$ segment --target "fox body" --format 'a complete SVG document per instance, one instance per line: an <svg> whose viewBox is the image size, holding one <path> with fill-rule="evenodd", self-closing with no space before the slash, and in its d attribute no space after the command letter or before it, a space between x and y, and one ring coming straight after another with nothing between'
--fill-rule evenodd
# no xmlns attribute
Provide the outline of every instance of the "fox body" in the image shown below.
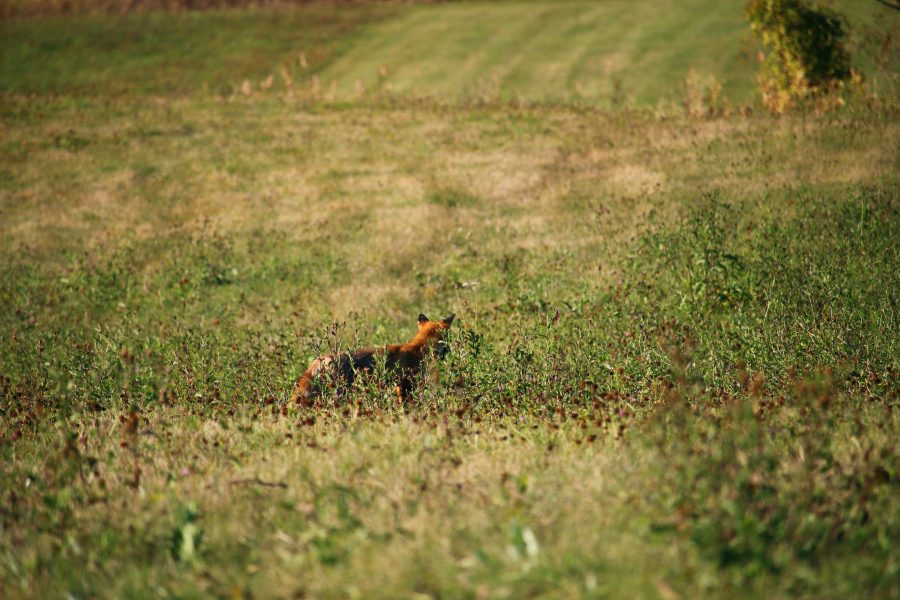
<svg viewBox="0 0 900 600"><path fill-rule="evenodd" d="M295 384L291 400L295 402L307 401L318 396L321 390L316 383L320 377L330 377L340 385L350 387L358 374L372 371L380 360L384 360L387 370L395 374L398 380L397 389L398 399L402 402L408 401L417 377L424 369L425 359L431 351L440 359L450 350L443 338L454 318L454 314L438 321L431 321L423 313L418 316L418 329L414 338L405 344L386 345L381 347L361 349L353 352L322 356L315 359Z"/></svg>

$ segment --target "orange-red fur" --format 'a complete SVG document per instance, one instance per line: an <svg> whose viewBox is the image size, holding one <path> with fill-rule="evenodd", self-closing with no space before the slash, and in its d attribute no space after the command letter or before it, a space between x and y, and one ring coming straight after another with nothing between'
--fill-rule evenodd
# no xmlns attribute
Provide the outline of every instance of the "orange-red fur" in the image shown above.
<svg viewBox="0 0 900 600"><path fill-rule="evenodd" d="M315 384L316 379L322 376L331 376L347 387L353 382L357 373L369 371L375 366L375 360L383 357L387 368L396 373L398 380L397 391L398 399L402 402L408 401L417 375L424 370L424 359L433 349L439 357L446 353L447 347L443 340L444 332L448 330L453 320L454 314L440 321L431 321L420 313L417 333L407 344L397 344L359 350L354 352L322 356L314 360L297 381L293 390L292 401L297 402L311 399L318 395L319 391Z"/></svg>

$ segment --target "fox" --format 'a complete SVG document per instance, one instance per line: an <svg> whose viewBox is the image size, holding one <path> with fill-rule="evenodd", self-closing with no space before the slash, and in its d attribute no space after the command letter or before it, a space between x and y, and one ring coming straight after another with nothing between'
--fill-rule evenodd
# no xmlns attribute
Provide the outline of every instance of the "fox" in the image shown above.
<svg viewBox="0 0 900 600"><path fill-rule="evenodd" d="M424 372L426 359L431 351L440 360L451 350L444 337L455 317L454 313L441 320L433 321L423 314L419 314L416 334L407 344L394 344L373 348L365 348L351 352L320 356L312 361L306 370L295 383L290 401L300 404L307 403L322 393L317 381L321 376L331 377L345 389L352 385L357 375L373 371L379 359L384 359L386 367L397 379L396 393L399 402L405 405L410 401L416 378Z"/></svg>

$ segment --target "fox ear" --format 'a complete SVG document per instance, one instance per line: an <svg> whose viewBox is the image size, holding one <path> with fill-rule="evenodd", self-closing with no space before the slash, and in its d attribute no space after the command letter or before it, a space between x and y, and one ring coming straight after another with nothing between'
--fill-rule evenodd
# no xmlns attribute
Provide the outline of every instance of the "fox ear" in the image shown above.
<svg viewBox="0 0 900 600"><path fill-rule="evenodd" d="M448 326L450 326L454 319L455 315L456 314L452 314L443 319L443 322Z"/></svg>
<svg viewBox="0 0 900 600"><path fill-rule="evenodd" d="M429 321L428 317L425 315L420 313L418 317L418 322L421 324Z"/></svg>

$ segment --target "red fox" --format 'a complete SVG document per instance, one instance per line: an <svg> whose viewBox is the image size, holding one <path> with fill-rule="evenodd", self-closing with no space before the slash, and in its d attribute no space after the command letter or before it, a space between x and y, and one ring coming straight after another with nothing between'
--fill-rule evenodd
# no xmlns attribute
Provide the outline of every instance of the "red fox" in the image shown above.
<svg viewBox="0 0 900 600"><path fill-rule="evenodd" d="M409 400L416 378L424 369L423 360L431 349L438 358L443 358L449 351L449 347L443 338L444 332L448 330L454 318L453 314L439 321L430 321L423 313L418 318L418 331L414 338L407 343L358 350L353 352L322 356L313 360L309 367L295 383L291 400L296 403L316 397L321 391L314 381L322 376L331 376L342 386L349 387L353 382L357 373L372 371L376 364L376 360L383 356L388 370L394 372L398 377L397 393L399 401L405 403Z"/></svg>

